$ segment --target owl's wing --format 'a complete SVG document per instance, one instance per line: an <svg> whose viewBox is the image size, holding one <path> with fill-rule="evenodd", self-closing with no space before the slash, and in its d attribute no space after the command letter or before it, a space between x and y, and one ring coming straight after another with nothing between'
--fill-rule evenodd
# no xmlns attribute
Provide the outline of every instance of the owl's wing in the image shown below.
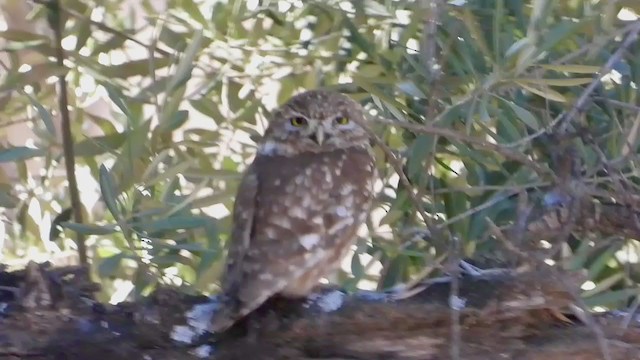
<svg viewBox="0 0 640 360"><path fill-rule="evenodd" d="M296 232L321 234L325 231L323 225L309 223L304 215L299 219L289 219L287 213L292 197L283 202L281 191L274 184L280 169L271 157L258 157L247 171L238 189L233 212L233 225L225 272L222 283L222 289L225 295L220 308L213 316L209 329L213 333L224 331L238 320L257 308L270 297L285 288L292 279L299 278L301 274L316 266L323 259L324 253L309 253L298 241ZM291 224L297 230L282 228L275 240L268 237L265 225L277 221L273 219L285 219L296 222Z"/></svg>
<svg viewBox="0 0 640 360"><path fill-rule="evenodd" d="M257 198L258 180L256 172L252 165L247 170L239 186L234 204L231 235L225 270L222 281L223 299L220 307L216 312L211 320L209 330L213 332L219 332L231 326L236 320L244 315L238 313L238 307L242 305L237 302L236 296L242 277L243 260L247 251L250 246L251 234L253 229Z"/></svg>
<svg viewBox="0 0 640 360"><path fill-rule="evenodd" d="M242 275L242 262L251 244L252 232L255 225L254 221L257 204L258 182L258 177L252 166L250 166L244 176L239 186L234 204L233 215L233 223L224 279L223 280L222 288L225 293L232 293L237 290L232 288L236 286Z"/></svg>

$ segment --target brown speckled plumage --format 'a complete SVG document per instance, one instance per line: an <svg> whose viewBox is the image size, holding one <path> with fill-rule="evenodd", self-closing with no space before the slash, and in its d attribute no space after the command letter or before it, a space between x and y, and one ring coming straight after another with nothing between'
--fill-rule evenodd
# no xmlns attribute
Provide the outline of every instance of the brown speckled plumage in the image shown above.
<svg viewBox="0 0 640 360"><path fill-rule="evenodd" d="M357 238L356 231L365 220L373 198L373 187L376 174L374 160L366 131L359 126L365 122L361 106L343 94L315 89L295 96L275 112L263 139L256 157L245 174L238 190L233 213L234 223L222 288L226 298L223 308L214 315L211 330L217 332L224 330L275 294L291 297L303 297L308 295L319 279L334 272ZM303 125L294 124L293 117L303 118Z"/></svg>

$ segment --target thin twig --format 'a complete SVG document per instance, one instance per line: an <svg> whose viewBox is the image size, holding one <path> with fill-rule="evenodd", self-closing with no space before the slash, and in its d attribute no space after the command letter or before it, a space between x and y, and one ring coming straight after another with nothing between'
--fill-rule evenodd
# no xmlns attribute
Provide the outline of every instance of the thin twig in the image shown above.
<svg viewBox="0 0 640 360"><path fill-rule="evenodd" d="M75 223L83 223L82 208L82 204L80 199L75 171L75 158L73 144L74 142L71 130L70 117L68 107L67 87L65 74L58 75L58 102L61 121L63 149L68 184L68 188ZM49 24L53 31L54 35L56 62L58 66L64 67L64 51L62 45L62 29L59 0L52 0L46 4L49 13L48 16ZM81 266L88 266L87 252L84 235L76 231L76 239L78 248L79 262Z"/></svg>

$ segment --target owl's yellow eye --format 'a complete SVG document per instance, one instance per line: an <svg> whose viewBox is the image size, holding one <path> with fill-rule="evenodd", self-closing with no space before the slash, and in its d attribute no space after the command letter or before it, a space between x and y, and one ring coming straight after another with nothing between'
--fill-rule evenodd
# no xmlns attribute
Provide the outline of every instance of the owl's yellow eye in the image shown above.
<svg viewBox="0 0 640 360"><path fill-rule="evenodd" d="M335 119L335 122L340 125L345 125L349 123L350 121L348 117L342 116L340 116Z"/></svg>
<svg viewBox="0 0 640 360"><path fill-rule="evenodd" d="M294 117L290 119L290 123L292 126L299 127L303 126L307 124L307 120L303 117L299 116L298 117Z"/></svg>

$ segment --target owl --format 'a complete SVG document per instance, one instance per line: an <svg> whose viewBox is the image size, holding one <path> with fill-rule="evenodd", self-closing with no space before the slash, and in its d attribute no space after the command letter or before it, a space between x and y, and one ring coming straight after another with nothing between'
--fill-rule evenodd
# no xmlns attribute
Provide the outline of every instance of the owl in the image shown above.
<svg viewBox="0 0 640 360"><path fill-rule="evenodd" d="M256 156L241 180L232 213L233 224L225 270L222 280L223 300L220 308L214 315L209 328L212 332L221 332L277 294L286 298L303 298L308 295L321 278L333 273L357 238L357 230L365 220L374 197L374 184L377 174L368 134L362 126L365 122L362 107L345 95L325 90L313 90L296 95L274 112L258 148Z"/></svg>

